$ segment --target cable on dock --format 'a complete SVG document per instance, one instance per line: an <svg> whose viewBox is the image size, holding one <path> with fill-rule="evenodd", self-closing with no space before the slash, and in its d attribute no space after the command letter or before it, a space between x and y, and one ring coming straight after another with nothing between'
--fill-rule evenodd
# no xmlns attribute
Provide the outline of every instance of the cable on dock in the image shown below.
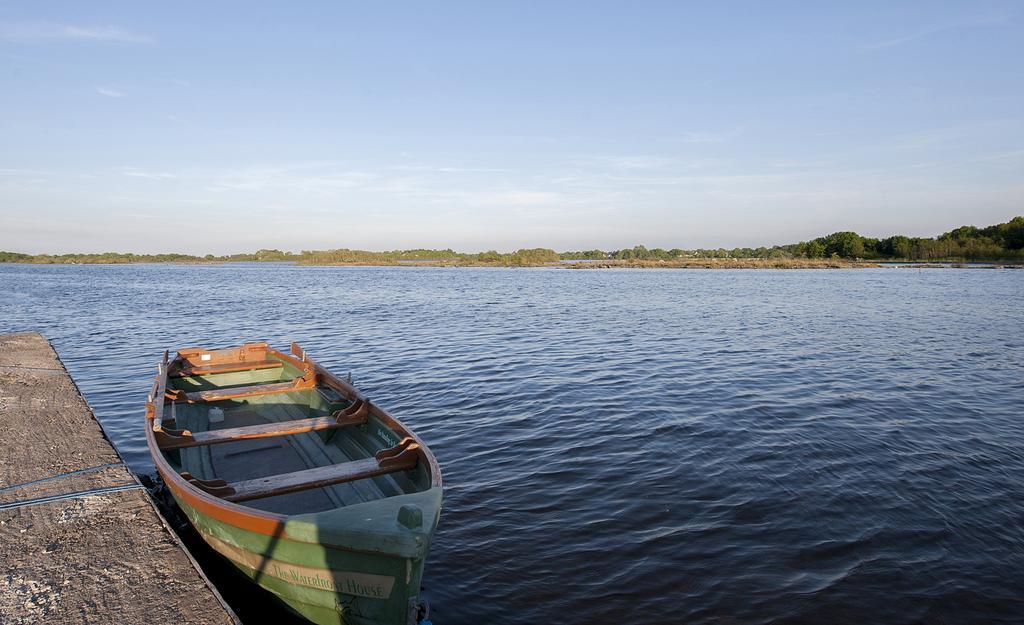
<svg viewBox="0 0 1024 625"><path fill-rule="evenodd" d="M34 505L90 496L137 489L145 489L143 485L137 483L108 487L103 487L90 490L64 494L17 501L6 503L0 503L0 511L19 508Z"/></svg>
<svg viewBox="0 0 1024 625"><path fill-rule="evenodd" d="M68 472L19 484L6 487L0 488L0 493L4 493L64 478L92 472L104 470L109 468L122 467L127 468L124 463L111 463L107 464L82 469Z"/></svg>

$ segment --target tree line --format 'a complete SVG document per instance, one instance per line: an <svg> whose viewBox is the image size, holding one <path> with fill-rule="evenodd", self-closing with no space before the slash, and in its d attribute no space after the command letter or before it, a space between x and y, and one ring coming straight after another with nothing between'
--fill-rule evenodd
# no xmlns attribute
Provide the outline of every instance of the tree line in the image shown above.
<svg viewBox="0 0 1024 625"><path fill-rule="evenodd" d="M1017 216L1007 222L986 227L962 226L933 238L896 235L885 238L864 237L853 231L840 231L808 241L771 247L720 249L648 248L642 245L611 251L593 250L557 252L546 248L519 249L513 252L488 251L475 253L463 253L452 250L413 249L376 252L343 248L330 250L305 250L297 253L272 249L262 249L252 253L226 255L148 254L116 253L37 255L0 251L0 263L61 263L84 264L137 263L265 262L284 261L315 265L344 264L393 265L426 263L479 266L535 266L570 261L632 260L667 261L696 258L773 259L799 258L927 261L944 260L1024 260L1024 216Z"/></svg>
<svg viewBox="0 0 1024 625"><path fill-rule="evenodd" d="M766 247L751 248L747 247L691 250L654 248L649 249L642 245L614 251L591 250L561 253L560 258L568 260L675 260L689 258L729 258L744 259L821 258L922 261L943 260L1018 260L1024 258L1024 216L1017 216L1007 222L986 227L963 226L933 238L915 237L896 235L885 238L864 237L853 231L841 231L799 243Z"/></svg>
<svg viewBox="0 0 1024 625"><path fill-rule="evenodd" d="M791 255L811 258L833 257L846 258L916 260L1001 260L1024 258L1024 216L1018 216L1007 222L982 228L974 226L963 226L942 234L935 238L925 238L896 235L881 239L861 236L854 232L838 232L806 242L784 247Z"/></svg>

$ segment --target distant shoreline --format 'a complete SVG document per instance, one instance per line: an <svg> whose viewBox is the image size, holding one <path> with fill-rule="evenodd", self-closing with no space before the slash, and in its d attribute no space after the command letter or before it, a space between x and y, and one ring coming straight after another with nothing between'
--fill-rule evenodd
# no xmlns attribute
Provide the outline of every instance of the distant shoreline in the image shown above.
<svg viewBox="0 0 1024 625"><path fill-rule="evenodd" d="M712 259L650 260L560 261L528 264L468 263L449 260L381 263L356 261L325 263L278 260L250 261L212 260L179 260L157 261L149 260L105 262L99 261L88 262L0 261L0 265L65 266L176 265L212 266L240 264L265 265L292 265L300 267L370 267L393 268L510 268L536 268L566 270L650 269L723 270L801 270L886 268L903 269L1024 269L1024 264L1019 261L960 261L940 260L918 261L815 259L786 258L780 259L760 259L710 258Z"/></svg>
<svg viewBox="0 0 1024 625"><path fill-rule="evenodd" d="M882 263L938 263L955 264L982 263L1015 267L1024 262L1024 216L1017 216L1007 222L986 227L963 226L933 238L911 237L896 235L883 239L864 237L852 231L840 231L808 241L771 247L719 249L648 248L642 245L611 251L597 249L558 252L547 248L523 248L508 252L492 250L474 253L458 252L452 249L418 249L375 251L349 249L307 250L298 253L276 249L261 249L251 253L200 256L180 253L144 254L109 252L102 253L30 254L0 250L0 263L67 264L180 263L200 264L234 262L290 262L310 266L444 266L499 267L645 268L821 269L878 267Z"/></svg>

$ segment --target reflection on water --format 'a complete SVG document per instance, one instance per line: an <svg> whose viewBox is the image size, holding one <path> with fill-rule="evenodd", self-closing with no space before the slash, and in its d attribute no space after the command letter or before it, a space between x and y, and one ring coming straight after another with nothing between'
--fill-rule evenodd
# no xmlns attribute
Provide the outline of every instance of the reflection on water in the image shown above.
<svg viewBox="0 0 1024 625"><path fill-rule="evenodd" d="M0 331L35 329L49 335L119 449L138 472L151 470L142 435L142 404L163 349L193 345L226 346L263 338L280 347L297 340L329 368L344 374L429 441L445 472L446 506L424 578L437 623L1019 623L1024 607L1024 272L1007 270L710 271L390 268L309 268L294 266L0 266Z"/></svg>

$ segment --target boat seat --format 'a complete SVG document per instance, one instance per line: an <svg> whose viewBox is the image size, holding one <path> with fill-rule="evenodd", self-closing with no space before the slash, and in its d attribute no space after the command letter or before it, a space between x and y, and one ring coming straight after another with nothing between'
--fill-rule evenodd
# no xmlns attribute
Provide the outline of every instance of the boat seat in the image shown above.
<svg viewBox="0 0 1024 625"><path fill-rule="evenodd" d="M407 437L394 447L382 450L372 457L349 462L225 484L216 483L215 487L217 495L228 501L239 502L285 494L368 478L395 472L411 470L417 466L421 448L411 437Z"/></svg>
<svg viewBox="0 0 1024 625"><path fill-rule="evenodd" d="M356 459L372 456L377 448L366 448L361 445L352 446L351 442L363 438L359 436L346 436L341 429L306 433L288 437L284 440L306 461L306 468L340 464ZM347 482L324 487L322 490L338 507L357 504L387 496L388 491L381 487L380 481L397 478L401 474L391 474L370 479ZM306 410L299 407L300 392L282 396L296 403L275 404L275 410L265 413L270 418L277 421L306 418ZM318 411L329 410L333 403L316 401L322 398L319 393L315 393L309 409ZM256 402L271 403L272 397L252 401Z"/></svg>
<svg viewBox="0 0 1024 625"><path fill-rule="evenodd" d="M276 368L283 368L284 364L282 361L270 359L255 361L245 361L208 365L197 365L185 366L177 370L170 372L169 376L173 378L178 378L258 370Z"/></svg>
<svg viewBox="0 0 1024 625"><path fill-rule="evenodd" d="M192 403L199 402L209 402L257 396L287 393L315 388L315 376L307 375L287 382L233 387L211 390L187 392L179 390L166 390L167 399L178 402L183 401Z"/></svg>
<svg viewBox="0 0 1024 625"><path fill-rule="evenodd" d="M165 450L226 443L243 440L292 435L316 431L341 428L365 423L369 413L369 406L366 401L358 400L348 407L329 416L317 417L214 430L192 432L188 430L173 430L166 428L154 433L160 449Z"/></svg>

